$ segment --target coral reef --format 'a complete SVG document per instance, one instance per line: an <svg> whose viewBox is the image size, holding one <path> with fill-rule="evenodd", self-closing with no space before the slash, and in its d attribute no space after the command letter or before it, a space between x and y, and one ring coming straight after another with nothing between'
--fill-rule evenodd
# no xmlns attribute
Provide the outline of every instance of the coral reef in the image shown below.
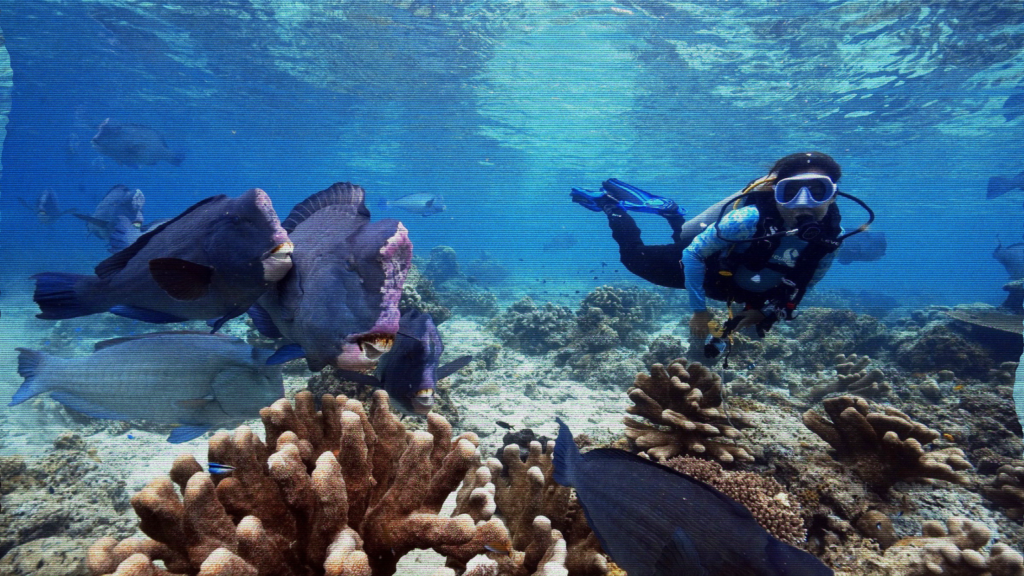
<svg viewBox="0 0 1024 576"><path fill-rule="evenodd" d="M576 313L580 339L585 339L594 333L600 341L603 335L610 332L614 334L613 345L621 345L632 348L645 345L646 341L642 331L647 328L651 328L664 309L664 299L657 294L637 287L618 288L610 286L600 286L592 291L582 300Z"/></svg>
<svg viewBox="0 0 1024 576"><path fill-rule="evenodd" d="M922 526L922 537L905 539L887 550L884 558L893 575L908 576L929 576L938 575L961 576L1024 576L1024 556L1002 543L994 543L986 556L982 551L991 538L991 530L982 524L967 519L954 517L946 520L946 526L937 520L926 521Z"/></svg>
<svg viewBox="0 0 1024 576"><path fill-rule="evenodd" d="M0 490L4 504L0 512L0 556L20 550L24 553L36 547L33 542L55 537L72 538L95 538L105 533L129 534L132 527L131 519L118 517L129 506L125 481L117 473L103 469L95 452L78 433L63 433L55 440L53 450L40 458L27 460L20 456L0 457Z"/></svg>
<svg viewBox="0 0 1024 576"><path fill-rule="evenodd" d="M648 351L642 356L641 360L646 368L656 363L665 364L669 364L673 360L684 356L685 347L681 339L675 336L668 334L664 334L655 338L648 346Z"/></svg>
<svg viewBox="0 0 1024 576"><path fill-rule="evenodd" d="M894 354L896 362L906 369L913 372L933 372L941 370L950 370L962 377L970 376L979 377L986 375L994 363L990 355L982 346L967 339L942 323L930 323L928 328L913 332L899 342Z"/></svg>
<svg viewBox="0 0 1024 576"><path fill-rule="evenodd" d="M522 351L529 354L541 354L567 345L571 340L575 324L575 315L566 307L547 303L543 306L538 306L527 296L510 306L491 321L490 325L505 345Z"/></svg>
<svg viewBox="0 0 1024 576"><path fill-rule="evenodd" d="M650 368L650 375L639 373L627 394L634 405L627 408L628 413L645 418L651 423L625 418L627 437L641 450L657 461L684 454L699 456L728 464L737 461L753 461L753 456L736 441L743 436L738 427L751 426L741 413L729 410L722 405L723 396L720 377L701 364L679 359L666 366L657 363Z"/></svg>
<svg viewBox="0 0 1024 576"><path fill-rule="evenodd" d="M694 458L689 456L677 456L664 462L665 465L712 486L741 504L748 509L761 526L778 539L793 544L799 544L807 538L800 506L796 498L791 495L774 479L751 472L726 471L716 462Z"/></svg>
<svg viewBox="0 0 1024 576"><path fill-rule="evenodd" d="M886 407L880 412L872 409L865 399L853 396L841 396L823 400L824 408L830 421L811 409L803 414L804 425L827 442L836 452L835 456L839 461L851 466L862 480L875 490L883 493L893 484L902 480L933 478L960 484L968 482L966 476L958 471L972 468L964 458L964 452L958 448L948 448L926 452L922 446L940 438L940 433L914 421L904 413L892 407Z"/></svg>
<svg viewBox="0 0 1024 576"><path fill-rule="evenodd" d="M881 396L889 392L890 386L884 381L884 374L879 368L866 369L871 362L871 357L865 356L838 354L835 359L836 380L811 386L807 391L806 398L812 402L816 402L828 394L839 392L871 396Z"/></svg>
<svg viewBox="0 0 1024 576"><path fill-rule="evenodd" d="M475 282L471 282L465 277L457 277L437 285L438 296L443 305L460 314L480 316L488 318L495 316L498 312L497 297L491 292L480 288Z"/></svg>
<svg viewBox="0 0 1024 576"><path fill-rule="evenodd" d="M437 283L441 283L460 276L461 274L455 250L449 246L439 245L433 247L430 252L429 259L423 269L423 275L433 282Z"/></svg>
<svg viewBox="0 0 1024 576"><path fill-rule="evenodd" d="M100 539L89 551L88 566L94 575L145 569L158 573L152 561L161 560L169 572L207 575L306 574L385 576L395 572L398 559L414 548L459 548L462 554L487 552L480 532L489 530L486 524L475 525L470 515L443 517L438 514L446 498L479 462L475 434L452 438L451 425L436 413L427 417L427 432L408 432L390 410L387 394L378 390L368 411L358 401L324 395L320 412L316 410L311 392L299 392L294 405L283 399L260 411L267 438L266 445L244 425L230 434L221 431L209 441L209 460L234 467L228 474L206 474L190 455L178 456L168 477L156 479L132 499L143 532L149 536L117 542L111 538Z"/></svg>
<svg viewBox="0 0 1024 576"><path fill-rule="evenodd" d="M1013 464L1004 464L997 469L996 474L990 485L980 487L982 494L1004 510L1007 516L1018 521L1024 520L1024 463L1017 463Z"/></svg>
<svg viewBox="0 0 1024 576"><path fill-rule="evenodd" d="M787 324L780 323L776 325L779 336L794 340L792 346L796 352L787 356L787 362L790 366L814 370L819 370L831 365L838 354L849 354L874 355L887 348L891 339L883 323L870 316L857 314L849 310L810 307L802 308L796 320Z"/></svg>
<svg viewBox="0 0 1024 576"><path fill-rule="evenodd" d="M399 305L400 312L404 313L412 309L416 309L430 314L436 324L440 324L451 317L451 310L440 303L439 297L434 289L433 284L426 276L419 271L418 267L414 264L410 268L405 281Z"/></svg>
<svg viewBox="0 0 1024 576"><path fill-rule="evenodd" d="M500 285L509 277L510 272L500 261L493 258L485 251L481 250L480 254L466 266L465 273L476 281L488 285Z"/></svg>

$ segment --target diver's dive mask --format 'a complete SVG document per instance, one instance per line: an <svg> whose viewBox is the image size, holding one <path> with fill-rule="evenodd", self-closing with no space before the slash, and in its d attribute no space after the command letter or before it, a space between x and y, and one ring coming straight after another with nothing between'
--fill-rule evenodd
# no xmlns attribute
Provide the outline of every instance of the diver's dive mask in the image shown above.
<svg viewBox="0 0 1024 576"><path fill-rule="evenodd" d="M835 197L837 189L836 185L828 176L812 173L806 173L797 175L777 181L774 187L775 201L781 206L788 209L805 208L815 208L826 203Z"/></svg>

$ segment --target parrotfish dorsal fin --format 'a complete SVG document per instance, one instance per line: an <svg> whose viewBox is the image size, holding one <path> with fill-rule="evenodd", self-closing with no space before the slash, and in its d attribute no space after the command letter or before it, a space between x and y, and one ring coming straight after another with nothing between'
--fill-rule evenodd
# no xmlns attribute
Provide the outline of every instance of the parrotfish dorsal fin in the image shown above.
<svg viewBox="0 0 1024 576"><path fill-rule="evenodd" d="M140 250L146 246L151 238L165 228L201 206L227 197L224 195L217 195L200 201L190 207L174 218L148 231L126 248L103 260L95 267L94 272L100 279L104 279L124 268L127 264Z"/></svg>
<svg viewBox="0 0 1024 576"><path fill-rule="evenodd" d="M337 206L341 214L346 214L359 224L369 222L370 214L365 205L365 190L360 186L345 182L340 182L331 185L328 189L323 190L312 195L295 206L281 225L289 234L293 232L297 226L313 214L322 209L331 206Z"/></svg>

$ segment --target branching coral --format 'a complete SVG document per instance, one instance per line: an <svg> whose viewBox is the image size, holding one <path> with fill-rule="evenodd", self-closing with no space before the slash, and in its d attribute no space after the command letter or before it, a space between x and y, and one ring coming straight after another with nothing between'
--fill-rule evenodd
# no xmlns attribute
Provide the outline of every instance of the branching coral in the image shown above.
<svg viewBox="0 0 1024 576"><path fill-rule="evenodd" d="M808 393L808 399L816 401L833 392L847 392L864 395L877 396L888 392L890 388L888 384L884 382L884 374L880 369L874 368L869 371L867 368L871 361L870 357L853 354L849 356L840 353L835 359L837 376L836 380L811 387Z"/></svg>
<svg viewBox="0 0 1024 576"><path fill-rule="evenodd" d="M830 421L810 409L803 416L803 422L808 428L832 446L839 461L850 465L861 478L875 490L883 492L896 482L904 480L930 478L965 484L967 477L958 471L972 468L961 449L949 448L926 452L922 446L940 437L940 433L912 420L906 414L892 407L885 407L883 412L873 411L865 399L851 395L824 399L823 404Z"/></svg>
<svg viewBox="0 0 1024 576"><path fill-rule="evenodd" d="M1024 465L1007 464L999 467L990 486L982 486L981 491L984 496L1003 508L1007 516L1018 521L1024 519Z"/></svg>
<svg viewBox="0 0 1024 576"><path fill-rule="evenodd" d="M533 354L541 354L566 345L570 342L575 325L575 316L568 308L547 303L539 308L530 297L524 297L493 319L490 325L506 345Z"/></svg>
<svg viewBox="0 0 1024 576"><path fill-rule="evenodd" d="M394 574L398 559L414 548L444 548L472 542L480 529L467 514L448 519L437 514L446 498L479 462L475 434L466 434L453 439L449 423L435 413L427 417L427 432L408 433L390 410L386 393L378 390L368 413L358 401L324 395L321 412L316 410L310 392L297 394L294 406L284 399L261 411L267 441L265 445L248 427L239 427L233 434L219 433L210 440L209 461L234 467L228 475L202 473L200 465L188 455L177 458L168 477L155 480L131 500L140 520L140 527L151 539L101 540L89 550L89 567L93 574L119 573L165 574L151 563L160 559L170 573L217 575L267 574L293 576L312 574L378 576ZM179 498L174 483L181 488L184 498Z"/></svg>
<svg viewBox="0 0 1024 576"><path fill-rule="evenodd" d="M992 546L987 556L980 551L991 539L991 531L982 524L961 518L949 518L944 528L941 522L933 520L924 522L922 527L923 537L903 539L885 553L885 562L895 575L906 576L1024 576L1024 557L1005 544L997 543Z"/></svg>
<svg viewBox="0 0 1024 576"><path fill-rule="evenodd" d="M708 484L735 500L748 509L761 526L778 539L793 544L797 544L806 540L806 533L800 512L800 506L795 497L791 495L774 479L750 472L725 471L718 463L686 456L681 456L666 460L665 465Z"/></svg>
<svg viewBox="0 0 1024 576"><path fill-rule="evenodd" d="M737 460L750 462L754 459L747 450L735 443L742 435L738 428L751 426L741 414L722 407L722 389L720 377L699 363L688 363L681 358L668 365L654 364L650 369L650 375L638 374L628 395L635 405L627 408L628 413L646 418L651 423L625 418L627 437L654 459L659 461L683 454L695 455L728 464Z"/></svg>

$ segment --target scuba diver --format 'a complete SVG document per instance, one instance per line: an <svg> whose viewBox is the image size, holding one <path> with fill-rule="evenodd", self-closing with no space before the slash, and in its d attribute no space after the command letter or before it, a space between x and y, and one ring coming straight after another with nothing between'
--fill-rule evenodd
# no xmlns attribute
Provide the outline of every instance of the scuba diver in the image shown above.
<svg viewBox="0 0 1024 576"><path fill-rule="evenodd" d="M862 201L837 189L842 169L832 157L820 152L790 154L775 162L768 174L751 182L738 194L722 199L687 223L684 210L669 199L656 196L613 178L605 182L599 192L573 188L570 199L589 209L606 213L614 240L619 244L621 261L630 272L657 285L687 290L693 314L689 322L691 343L703 343L706 358L715 358L726 349L731 332L752 325L760 338L780 319L791 320L804 294L826 274L843 239L867 229L875 215ZM653 213L665 217L672 229L672 244L644 245L639 228L627 211ZM835 200L838 195L855 201L869 213L869 220L852 232L844 234ZM728 303L730 317L719 332L706 303L707 297ZM732 303L744 303L743 311L733 316Z"/></svg>

